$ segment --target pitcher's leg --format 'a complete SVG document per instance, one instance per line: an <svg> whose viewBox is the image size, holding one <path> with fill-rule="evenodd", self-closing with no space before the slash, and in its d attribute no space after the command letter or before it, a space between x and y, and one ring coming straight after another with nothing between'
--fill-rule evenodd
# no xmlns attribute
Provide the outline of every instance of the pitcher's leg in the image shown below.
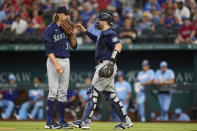
<svg viewBox="0 0 197 131"><path fill-rule="evenodd" d="M70 68L70 63L69 59L65 59L67 60L63 60L59 62L64 70L64 73L61 75L60 76L59 84L58 93L58 99L59 119L60 123L62 121L64 121L64 114L66 105L67 97L67 92L69 84Z"/></svg>
<svg viewBox="0 0 197 131"><path fill-rule="evenodd" d="M53 120L53 110L55 101L57 94L59 83L58 85L59 79L59 75L56 71L56 70L55 66L52 61L48 58L47 63L47 70L48 82L49 90L47 104L47 122L51 122L49 121Z"/></svg>

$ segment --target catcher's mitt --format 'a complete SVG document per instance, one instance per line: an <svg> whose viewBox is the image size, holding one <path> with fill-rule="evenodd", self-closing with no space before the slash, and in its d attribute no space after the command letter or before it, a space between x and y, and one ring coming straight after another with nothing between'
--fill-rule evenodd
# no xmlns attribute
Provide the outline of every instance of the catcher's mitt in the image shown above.
<svg viewBox="0 0 197 131"><path fill-rule="evenodd" d="M113 74L114 70L114 65L112 63L108 63L108 64L102 67L99 71L99 76L102 77L110 78Z"/></svg>
<svg viewBox="0 0 197 131"><path fill-rule="evenodd" d="M67 20L61 22L60 27L64 30L65 34L69 37L74 33L74 25L69 19L65 19Z"/></svg>

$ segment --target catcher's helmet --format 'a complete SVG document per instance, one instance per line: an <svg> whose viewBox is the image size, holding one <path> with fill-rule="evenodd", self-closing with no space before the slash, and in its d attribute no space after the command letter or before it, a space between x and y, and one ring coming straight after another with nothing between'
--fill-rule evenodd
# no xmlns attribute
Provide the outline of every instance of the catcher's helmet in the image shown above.
<svg viewBox="0 0 197 131"><path fill-rule="evenodd" d="M102 11L98 13L96 19L100 21L107 21L112 27L113 23L113 18L110 12L106 11Z"/></svg>

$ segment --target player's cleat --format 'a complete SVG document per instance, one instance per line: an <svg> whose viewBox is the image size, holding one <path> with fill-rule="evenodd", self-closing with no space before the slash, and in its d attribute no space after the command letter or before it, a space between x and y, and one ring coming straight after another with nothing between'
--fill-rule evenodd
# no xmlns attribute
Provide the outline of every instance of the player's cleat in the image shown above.
<svg viewBox="0 0 197 131"><path fill-rule="evenodd" d="M54 121L52 119L51 121L46 123L45 128L46 129L58 129L62 128L61 125L60 125Z"/></svg>
<svg viewBox="0 0 197 131"><path fill-rule="evenodd" d="M63 129L73 129L73 127L68 124L68 123L64 121L60 121L59 124Z"/></svg>
<svg viewBox="0 0 197 131"><path fill-rule="evenodd" d="M80 120L76 121L70 123L73 127L85 129L89 129L90 127L90 126L89 122L85 123L87 122Z"/></svg>
<svg viewBox="0 0 197 131"><path fill-rule="evenodd" d="M124 121L114 127L114 129L119 130L125 129L133 126L133 124L128 116L127 116Z"/></svg>

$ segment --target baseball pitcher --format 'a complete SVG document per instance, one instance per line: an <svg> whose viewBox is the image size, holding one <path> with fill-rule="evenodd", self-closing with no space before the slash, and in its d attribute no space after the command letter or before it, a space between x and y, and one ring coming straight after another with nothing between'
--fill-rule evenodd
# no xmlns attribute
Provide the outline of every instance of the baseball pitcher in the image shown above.
<svg viewBox="0 0 197 131"><path fill-rule="evenodd" d="M59 7L54 15L53 20L53 22L48 25L44 33L44 39L46 55L48 57L46 67L47 65L47 69L48 81L49 91L47 103L47 119L46 123L45 128L49 129L68 128L73 128L64 120L65 104L67 100L67 93L69 81L70 69L70 60L69 62L70 53L69 49L71 48L76 49L77 45L77 42L74 36L74 28L73 24L69 21L69 12L67 8L65 7ZM59 116L59 124L54 121L52 115L53 117L53 109L56 96L58 96Z"/></svg>

